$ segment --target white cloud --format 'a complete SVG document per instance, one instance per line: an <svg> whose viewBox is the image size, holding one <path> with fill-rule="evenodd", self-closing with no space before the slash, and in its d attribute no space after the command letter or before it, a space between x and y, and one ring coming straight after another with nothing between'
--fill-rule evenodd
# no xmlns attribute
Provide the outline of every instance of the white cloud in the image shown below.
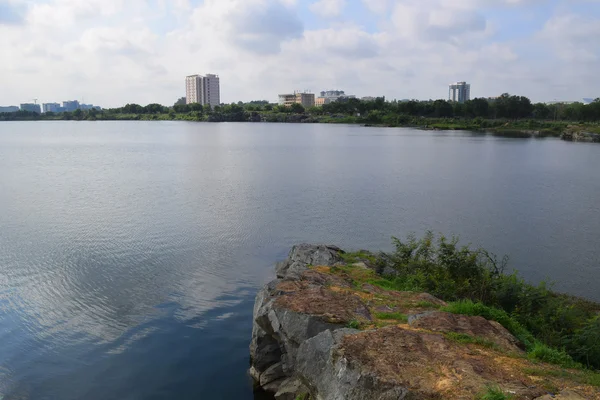
<svg viewBox="0 0 600 400"><path fill-rule="evenodd" d="M445 6L440 2L434 7L424 7L421 1L414 0L396 4L391 17L392 21L400 35L409 38L419 38L425 40L450 41L457 42L460 38L473 33L484 33L486 29L486 19L475 10L468 10ZM429 6L433 5L431 0Z"/></svg>
<svg viewBox="0 0 600 400"><path fill-rule="evenodd" d="M310 10L314 13L324 17L335 17L340 15L346 5L346 0L320 0L313 3L309 6Z"/></svg>
<svg viewBox="0 0 600 400"><path fill-rule="evenodd" d="M388 10L389 6L389 0L362 0L363 3L365 7L366 7L371 11L378 14L382 14L386 12Z"/></svg>
<svg viewBox="0 0 600 400"><path fill-rule="evenodd" d="M539 35L539 38L547 42L561 59L579 62L596 61L600 60L600 47L597 40L600 36L600 21L596 18L590 18L574 14L561 14L554 17L547 21Z"/></svg>
<svg viewBox="0 0 600 400"><path fill-rule="evenodd" d="M188 0L49 0L37 3L23 0L0 0L0 11L11 9L13 21L0 21L0 51L3 56L0 65L0 105L17 104L36 97L48 102L85 97L86 101L106 106L118 106L129 102L170 104L183 95L184 77L192 73L219 73L222 81L222 99L228 102L261 98L275 100L277 93L297 89L323 90L337 88L359 95L384 95L389 98L438 98L447 96L447 83L463 79L471 82L473 95L486 96L506 92L524 94L536 99L589 97L600 91L600 83L595 77L599 64L600 13L584 15L576 13L568 0L562 0L560 11L547 21L540 32L503 39L501 33L513 29L489 18L494 14L485 7L503 7L506 13L550 3L546 1L476 0L435 0L369 1L370 18L377 18L377 25L373 26L360 19L336 19L335 24L320 20L300 20L301 10L310 0L206 0L196 5ZM342 1L324 14L331 17L342 14ZM557 86L555 76L560 76L561 87Z"/></svg>

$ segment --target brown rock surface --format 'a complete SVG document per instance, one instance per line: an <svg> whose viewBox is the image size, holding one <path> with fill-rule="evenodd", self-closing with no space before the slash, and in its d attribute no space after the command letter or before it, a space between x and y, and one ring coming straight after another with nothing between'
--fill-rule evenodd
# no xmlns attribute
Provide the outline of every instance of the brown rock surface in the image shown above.
<svg viewBox="0 0 600 400"><path fill-rule="evenodd" d="M424 314L418 315L411 319L410 325L415 328L420 328L435 332L451 332L463 334L475 337L483 338L507 352L523 353L519 342L508 330L498 323L494 321L489 321L482 317L453 314L446 312L431 312Z"/></svg>
<svg viewBox="0 0 600 400"><path fill-rule="evenodd" d="M333 246L300 245L293 248L287 260L278 264L277 273L280 278L269 283L257 295L254 311L253 337L250 347L252 365L250 372L257 385L283 399L294 399L299 395L309 393L311 399L327 400L476 399L490 386L497 387L513 400L537 400L560 399L567 400L600 399L600 389L592 384L589 372L578 370L566 370L556 366L527 360L518 340L499 323L479 317L451 314L442 310L446 303L427 293L406 292L387 289L392 283L384 281L366 263L344 262L343 252Z"/></svg>

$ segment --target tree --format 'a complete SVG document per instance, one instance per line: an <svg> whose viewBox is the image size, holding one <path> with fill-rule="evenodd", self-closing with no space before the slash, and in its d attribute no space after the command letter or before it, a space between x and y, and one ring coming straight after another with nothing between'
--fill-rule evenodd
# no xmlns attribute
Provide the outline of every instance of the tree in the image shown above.
<svg viewBox="0 0 600 400"><path fill-rule="evenodd" d="M144 112L144 108L141 106L137 104L127 104L122 108L122 112L128 114L140 114Z"/></svg>
<svg viewBox="0 0 600 400"><path fill-rule="evenodd" d="M187 113L191 111L190 105L184 104L176 104L173 106L173 110L177 113Z"/></svg>
<svg viewBox="0 0 600 400"><path fill-rule="evenodd" d="M143 107L143 112L150 114L153 114L162 113L166 112L166 108L161 105L156 103L151 103L153 104L148 104L147 106Z"/></svg>
<svg viewBox="0 0 600 400"><path fill-rule="evenodd" d="M321 107L313 106L306 110L309 114L316 115L322 115L323 113L323 111Z"/></svg>
<svg viewBox="0 0 600 400"><path fill-rule="evenodd" d="M294 103L290 105L291 112L300 114L305 112L305 109L303 105L299 103Z"/></svg>
<svg viewBox="0 0 600 400"><path fill-rule="evenodd" d="M489 115L490 104L487 99L481 98L476 98L466 102L467 112L468 116L487 118Z"/></svg>
<svg viewBox="0 0 600 400"><path fill-rule="evenodd" d="M433 115L436 117L452 117L453 115L453 109L452 104L445 100L436 100L433 104Z"/></svg>
<svg viewBox="0 0 600 400"><path fill-rule="evenodd" d="M174 106L182 105L186 105L187 99L186 101L186 97L182 97L178 99L174 104Z"/></svg>
<svg viewBox="0 0 600 400"><path fill-rule="evenodd" d="M533 118L542 120L549 119L551 115L551 111L549 107L546 104L542 103L537 103L533 105L533 110L532 112Z"/></svg>
<svg viewBox="0 0 600 400"><path fill-rule="evenodd" d="M199 103L192 103L187 105L188 110L196 112L200 112L204 111L204 107Z"/></svg>

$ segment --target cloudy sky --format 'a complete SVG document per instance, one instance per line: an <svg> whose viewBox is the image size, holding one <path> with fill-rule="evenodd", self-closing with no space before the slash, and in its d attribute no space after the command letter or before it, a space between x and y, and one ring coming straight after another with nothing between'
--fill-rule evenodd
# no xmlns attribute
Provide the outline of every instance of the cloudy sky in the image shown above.
<svg viewBox="0 0 600 400"><path fill-rule="evenodd" d="M0 105L12 105L38 98L40 102L77 99L107 107L133 102L143 104L156 102L169 105L184 94L184 76L196 73L220 74L222 102L232 102L265 99L275 101L279 92L339 89L360 96L385 96L389 99L434 99L447 97L447 84L463 79L472 84L472 96L493 96L506 92L529 96L533 101L570 100L600 96L600 0L0 0Z"/></svg>

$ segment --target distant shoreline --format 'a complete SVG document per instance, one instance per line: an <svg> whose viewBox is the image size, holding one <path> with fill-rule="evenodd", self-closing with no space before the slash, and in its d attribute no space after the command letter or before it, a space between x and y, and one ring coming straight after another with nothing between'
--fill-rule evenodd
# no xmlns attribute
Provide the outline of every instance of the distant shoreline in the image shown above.
<svg viewBox="0 0 600 400"><path fill-rule="evenodd" d="M77 119L70 116L66 118L62 114L53 115L37 114L7 119L0 116L0 122L7 121L25 122L30 121L174 121L201 122L248 122L310 124L342 124L357 125L367 127L397 127L444 131L459 130L486 133L490 133L501 136L520 138L531 138L556 137L568 141L600 142L600 125L565 121L511 120L497 119L491 120L476 118L472 119L462 118L413 118L405 123L368 123L361 117L342 115L313 115L306 113L297 114L289 113L245 113L244 118L231 118L227 115L212 114L208 116L199 116L192 113L171 114L166 113L148 114L105 114L101 112L95 116Z"/></svg>

